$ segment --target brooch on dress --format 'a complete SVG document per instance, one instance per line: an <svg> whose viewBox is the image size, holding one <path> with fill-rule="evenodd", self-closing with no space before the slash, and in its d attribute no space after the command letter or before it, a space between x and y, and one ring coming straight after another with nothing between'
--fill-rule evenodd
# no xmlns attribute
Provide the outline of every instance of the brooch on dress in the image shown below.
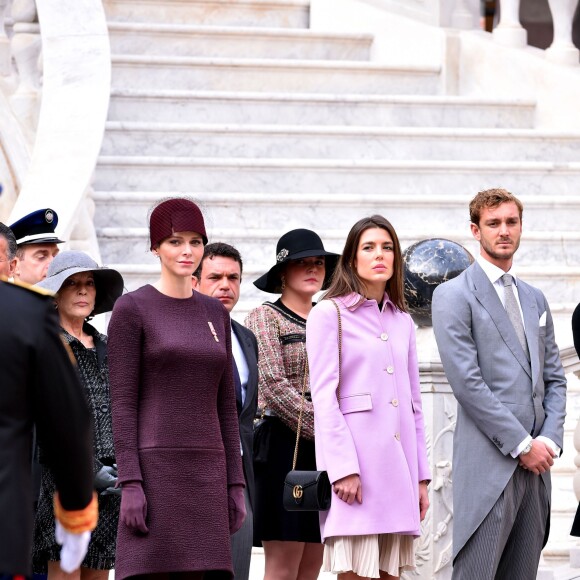
<svg viewBox="0 0 580 580"><path fill-rule="evenodd" d="M218 337L215 329L211 321L208 321L208 325L213 336L216 342L219 342L219 338Z"/></svg>

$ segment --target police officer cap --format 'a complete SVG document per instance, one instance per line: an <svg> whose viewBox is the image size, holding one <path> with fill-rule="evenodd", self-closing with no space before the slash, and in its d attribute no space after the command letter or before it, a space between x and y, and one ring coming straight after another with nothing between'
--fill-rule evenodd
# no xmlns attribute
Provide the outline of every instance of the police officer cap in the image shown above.
<svg viewBox="0 0 580 580"><path fill-rule="evenodd" d="M55 233L55 229L58 223L58 216L56 212L49 208L34 211L9 226L15 236L18 246L29 244L56 243L63 243Z"/></svg>

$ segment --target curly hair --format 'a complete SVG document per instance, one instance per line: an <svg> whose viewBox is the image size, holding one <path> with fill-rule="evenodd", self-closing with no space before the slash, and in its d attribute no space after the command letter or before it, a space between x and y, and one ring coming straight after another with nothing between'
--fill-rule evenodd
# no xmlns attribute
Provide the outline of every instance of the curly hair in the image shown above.
<svg viewBox="0 0 580 580"><path fill-rule="evenodd" d="M486 208L495 208L504 203L512 202L515 203L519 211L520 221L522 220L523 210L523 205L520 200L507 190L499 188L494 188L481 191L472 199L469 205L470 220L473 224L478 225L480 220L482 210Z"/></svg>

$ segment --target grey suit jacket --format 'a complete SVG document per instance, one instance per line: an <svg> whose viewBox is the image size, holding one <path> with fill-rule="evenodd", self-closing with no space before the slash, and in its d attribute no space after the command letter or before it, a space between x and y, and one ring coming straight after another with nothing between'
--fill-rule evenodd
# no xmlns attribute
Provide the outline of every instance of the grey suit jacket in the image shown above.
<svg viewBox="0 0 580 580"><path fill-rule="evenodd" d="M459 405L454 441L453 475L454 522L453 553L455 557L495 504L519 463L510 454L528 435L548 437L562 449L566 398L566 381L554 335L553 323L547 302L542 292L518 279L518 293L523 315L530 357L528 361L506 312L493 286L480 266L476 262L458 277L439 286L434 293L432 309L433 327L445 373ZM551 491L550 473L542 475L549 496ZM540 326L540 319L545 312L545 325Z"/></svg>
<svg viewBox="0 0 580 580"><path fill-rule="evenodd" d="M258 369L257 364L258 352L257 343L254 334L248 329L232 319L232 328L240 344L248 366L249 374L246 396L243 407L239 416L240 432L240 436L243 454L243 469L251 505L254 509L254 493L255 495L253 464L253 423L257 407L258 381Z"/></svg>

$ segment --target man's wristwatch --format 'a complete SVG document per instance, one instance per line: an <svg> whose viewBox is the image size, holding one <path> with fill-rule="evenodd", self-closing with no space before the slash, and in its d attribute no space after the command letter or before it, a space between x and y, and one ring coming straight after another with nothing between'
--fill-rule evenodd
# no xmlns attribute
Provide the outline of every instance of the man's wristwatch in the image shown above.
<svg viewBox="0 0 580 580"><path fill-rule="evenodd" d="M531 451L532 447L532 441L530 441L527 446L523 449L519 455L520 457L527 454Z"/></svg>

